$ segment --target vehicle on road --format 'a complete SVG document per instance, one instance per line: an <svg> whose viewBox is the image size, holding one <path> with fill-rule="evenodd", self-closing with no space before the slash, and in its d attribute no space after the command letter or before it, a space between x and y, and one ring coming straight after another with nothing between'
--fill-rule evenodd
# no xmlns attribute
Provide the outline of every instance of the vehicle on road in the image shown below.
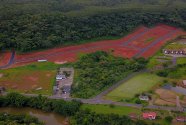
<svg viewBox="0 0 186 125"><path fill-rule="evenodd" d="M158 109L161 109L161 107L158 107Z"/></svg>

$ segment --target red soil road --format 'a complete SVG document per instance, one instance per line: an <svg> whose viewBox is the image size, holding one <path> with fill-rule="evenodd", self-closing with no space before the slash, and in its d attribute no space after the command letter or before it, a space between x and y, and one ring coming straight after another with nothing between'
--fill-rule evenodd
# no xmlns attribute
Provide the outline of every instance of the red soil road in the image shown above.
<svg viewBox="0 0 186 125"><path fill-rule="evenodd" d="M170 29L171 30L176 30L178 28L175 27L162 24L158 24L157 26L158 26Z"/></svg>
<svg viewBox="0 0 186 125"><path fill-rule="evenodd" d="M77 61L78 58L77 53L87 53L94 52L98 50L104 50L110 52L110 48L113 48L114 50L114 52L112 54L116 56L120 56L127 57L131 58L132 57L141 51L139 50L137 50L123 46L117 45L115 46L111 46L95 48L91 49L85 50L74 52L73 52L62 54L57 55L44 58L40 58L43 59L47 59L49 61L53 61L59 64L59 63L61 64L67 62L73 62ZM27 61L15 63L8 67L8 68L12 67L23 66L31 63L32 62L37 62L37 58L36 60Z"/></svg>
<svg viewBox="0 0 186 125"><path fill-rule="evenodd" d="M139 37L132 41L127 44L129 46L131 46L143 49L144 48L145 48L154 42L166 35L170 33L171 33L171 31L161 27L156 27L152 29L145 33ZM154 37L154 40L147 42L144 41L147 40L151 38Z"/></svg>
<svg viewBox="0 0 186 125"><path fill-rule="evenodd" d="M0 61L1 59L0 63L0 67L5 66L7 63L8 65L8 63L10 60L12 53L13 52L7 51L0 53Z"/></svg>
<svg viewBox="0 0 186 125"><path fill-rule="evenodd" d="M51 49L44 51L37 52L28 54L19 55L15 54L15 56L14 60L16 61L30 58L42 56L56 53L63 52L67 51L80 49L92 47L96 46L109 45L115 44L119 44L123 43L127 41L144 31L148 29L149 28L144 27L140 27L140 28L134 31L128 35L123 38L117 40L113 40L103 41L90 43L79 45L73 46L59 47ZM110 48L112 48L111 46ZM98 50L97 48L96 50Z"/></svg>
<svg viewBox="0 0 186 125"><path fill-rule="evenodd" d="M182 35L186 35L186 32L181 31L181 28L180 30L166 38L156 44L152 47L147 50L140 55L139 56L139 57L143 57L147 58L151 56L156 53L160 48L161 50L162 45L164 45L167 41L177 37L177 36Z"/></svg>

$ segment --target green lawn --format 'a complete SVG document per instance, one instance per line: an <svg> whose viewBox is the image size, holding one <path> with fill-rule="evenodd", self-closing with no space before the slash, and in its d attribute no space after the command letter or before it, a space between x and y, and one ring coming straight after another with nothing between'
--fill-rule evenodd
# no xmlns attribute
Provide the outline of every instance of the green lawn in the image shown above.
<svg viewBox="0 0 186 125"><path fill-rule="evenodd" d="M126 82L119 86L115 89L106 95L105 98L113 100L116 100L127 99L125 98L129 99L133 98L136 93L140 93L145 92L147 91L160 81L162 78L156 75L148 73L143 73L145 74L141 74L136 76L132 78Z"/></svg>
<svg viewBox="0 0 186 125"><path fill-rule="evenodd" d="M177 59L176 65L177 64L181 64L186 63L186 58L182 57L178 58Z"/></svg>
<svg viewBox="0 0 186 125"><path fill-rule="evenodd" d="M122 115L128 115L130 113L135 113L139 115L143 114L142 113L140 109L139 111L139 109L135 107L123 106L119 105L115 105L115 108L110 108L109 105L105 104L98 104L100 105L92 104L83 104L81 108L82 109L88 108L92 110L91 111L99 113L108 114L112 113Z"/></svg>

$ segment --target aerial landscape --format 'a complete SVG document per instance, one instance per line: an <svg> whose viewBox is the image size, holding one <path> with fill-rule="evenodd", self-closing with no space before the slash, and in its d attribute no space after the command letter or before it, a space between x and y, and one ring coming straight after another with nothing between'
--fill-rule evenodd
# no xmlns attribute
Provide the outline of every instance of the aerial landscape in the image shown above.
<svg viewBox="0 0 186 125"><path fill-rule="evenodd" d="M0 125L186 125L186 0L79 0L16 0L0 0Z"/></svg>

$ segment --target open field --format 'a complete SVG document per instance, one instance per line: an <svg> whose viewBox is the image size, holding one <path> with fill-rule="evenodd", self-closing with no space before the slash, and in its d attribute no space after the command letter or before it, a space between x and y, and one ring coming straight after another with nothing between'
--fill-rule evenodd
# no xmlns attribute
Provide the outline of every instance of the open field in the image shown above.
<svg viewBox="0 0 186 125"><path fill-rule="evenodd" d="M127 44L129 46L131 46L143 49L144 48L145 48L159 39L168 34L172 32L171 31L167 29L160 27L155 27L149 30L149 31L145 33L141 36ZM150 39L153 38L155 39Z"/></svg>
<svg viewBox="0 0 186 125"><path fill-rule="evenodd" d="M77 53L88 53L93 52L99 50L104 50L112 53L113 55L117 56L121 56L131 58L134 56L139 57L140 56L147 58L153 55L156 51L160 49L162 45L166 43L166 41L176 37L181 34L186 34L186 33L177 28L159 24L159 25L156 26L149 29L145 27L141 27L124 37L120 39L116 40L111 40L88 43L80 45L68 46L62 47L58 47L38 52L31 53L19 55L15 54L14 60L17 61L12 64L8 67L14 67L26 65L30 63L35 62L39 59L46 59L49 61L53 61L57 64L62 64L68 62L74 62L76 61L78 57ZM110 47L114 49L114 53L110 51ZM148 42L144 43L145 40L148 40Z"/></svg>
<svg viewBox="0 0 186 125"><path fill-rule="evenodd" d="M178 64L182 64L186 63L186 58L182 57L178 58L177 58L176 62L177 66Z"/></svg>
<svg viewBox="0 0 186 125"><path fill-rule="evenodd" d="M182 49L186 48L186 45L178 43L171 43L173 44L169 44L164 47L164 49Z"/></svg>
<svg viewBox="0 0 186 125"><path fill-rule="evenodd" d="M52 83L54 78L56 74L56 70L51 70L33 71L26 71L20 70L14 71L16 70L10 71L11 70L0 72L4 75L0 78L0 86L4 86L8 91L13 91L24 92L26 90L30 91L28 92L31 93L38 93L47 94L51 94L52 88ZM36 88L40 88L38 87L42 87L42 90L36 91Z"/></svg>
<svg viewBox="0 0 186 125"><path fill-rule="evenodd" d="M154 92L159 95L159 99L158 97L154 102L155 104L162 105L176 106L176 96L180 96L183 94L169 90L164 89L160 88L162 89L158 89Z"/></svg>
<svg viewBox="0 0 186 125"><path fill-rule="evenodd" d="M145 92L147 91L160 81L162 78L157 76L153 74L147 73L143 73L145 74L141 74L136 76L132 78L126 82L119 86L115 89L106 95L105 98L113 100L117 100L120 99L120 100L125 98L130 99L134 97L136 95L134 94Z"/></svg>
<svg viewBox="0 0 186 125"><path fill-rule="evenodd" d="M85 109L87 108L91 109L92 112L102 113L107 114L112 113L122 115L128 115L130 113L135 113L139 115L143 114L142 113L141 110L135 107L123 106L115 105L115 108L111 108L109 105L105 104L98 104L100 105L92 104L83 104L81 108L81 109Z"/></svg>

